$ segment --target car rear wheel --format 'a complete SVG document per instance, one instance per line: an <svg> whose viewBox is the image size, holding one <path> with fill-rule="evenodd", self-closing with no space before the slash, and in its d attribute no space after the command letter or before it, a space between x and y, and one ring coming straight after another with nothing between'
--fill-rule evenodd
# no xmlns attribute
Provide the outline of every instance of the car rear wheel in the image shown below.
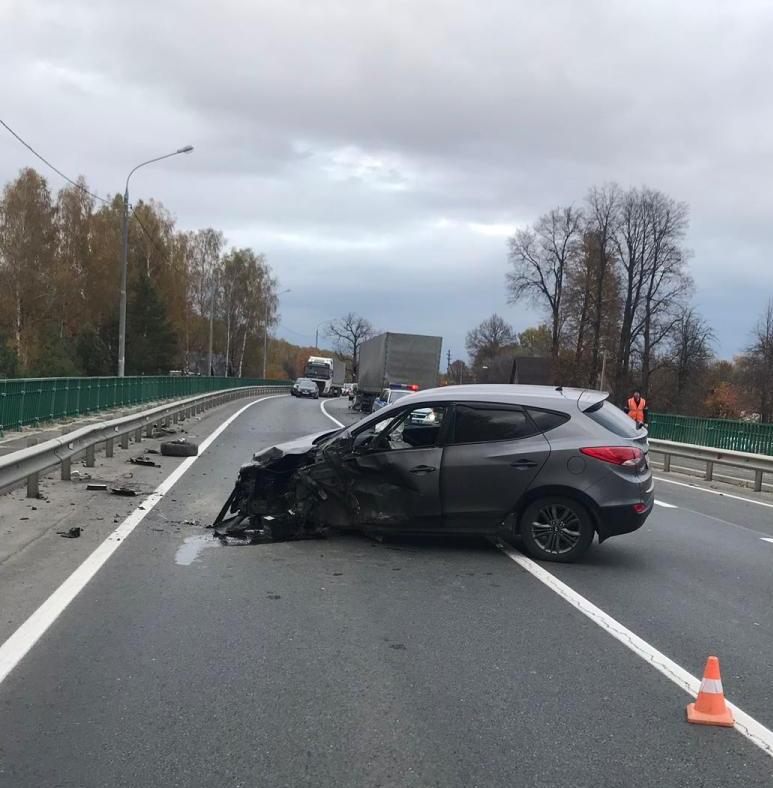
<svg viewBox="0 0 773 788"><path fill-rule="evenodd" d="M581 556L592 543L595 529L590 515L584 506L571 498L553 496L536 500L524 510L519 522L519 532L522 538L524 547L531 556L539 560L559 562L572 562Z"/></svg>

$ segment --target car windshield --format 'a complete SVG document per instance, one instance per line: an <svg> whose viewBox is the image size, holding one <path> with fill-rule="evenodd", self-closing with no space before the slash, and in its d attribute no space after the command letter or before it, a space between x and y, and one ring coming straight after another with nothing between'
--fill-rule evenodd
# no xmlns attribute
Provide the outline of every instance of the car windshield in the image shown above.
<svg viewBox="0 0 773 788"><path fill-rule="evenodd" d="M327 380L332 377L332 371L330 367L326 365L316 364L309 364L306 368L306 373L308 377Z"/></svg>

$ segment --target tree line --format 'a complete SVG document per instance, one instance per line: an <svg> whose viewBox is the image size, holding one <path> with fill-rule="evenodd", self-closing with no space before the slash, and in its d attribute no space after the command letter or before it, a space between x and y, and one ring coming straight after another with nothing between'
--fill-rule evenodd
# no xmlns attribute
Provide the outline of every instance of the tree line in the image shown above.
<svg viewBox="0 0 773 788"><path fill-rule="evenodd" d="M510 304L529 304L545 314L544 324L517 335L505 319L495 314L468 333L466 347L471 363L467 376L478 380L506 380L513 354L550 356L555 383L608 389L619 403L636 387L643 391L656 410L732 418L751 412L764 421L773 421L773 300L752 331L752 341L745 351L730 362L717 359L713 351L715 338L712 327L691 303L694 287L688 264L691 254L685 243L689 219L688 206L657 190L645 187L625 189L614 184L590 188L582 204L554 207L529 227L518 230L508 241L507 293ZM458 360L448 372L453 380L465 378L465 364Z"/></svg>
<svg viewBox="0 0 773 788"><path fill-rule="evenodd" d="M123 200L120 194L98 203L83 179L54 193L44 177L28 167L4 187L0 201L0 376L114 375L116 371ZM129 228L126 374L169 374L170 370L258 377L262 374L264 331L277 323L277 280L263 255L248 248L229 248L221 231L211 228L194 231L179 230L172 215L157 201L149 200L132 205ZM281 365L269 357L268 375L282 377Z"/></svg>

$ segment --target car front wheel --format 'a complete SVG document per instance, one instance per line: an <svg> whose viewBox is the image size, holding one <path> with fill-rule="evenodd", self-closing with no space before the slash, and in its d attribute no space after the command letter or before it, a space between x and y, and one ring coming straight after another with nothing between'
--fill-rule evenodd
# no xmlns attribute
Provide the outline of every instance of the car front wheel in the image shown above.
<svg viewBox="0 0 773 788"><path fill-rule="evenodd" d="M520 516L519 529L525 550L533 557L539 560L559 562L572 562L581 556L592 543L595 529L590 515L584 506L571 498L552 496L537 500L529 505Z"/></svg>

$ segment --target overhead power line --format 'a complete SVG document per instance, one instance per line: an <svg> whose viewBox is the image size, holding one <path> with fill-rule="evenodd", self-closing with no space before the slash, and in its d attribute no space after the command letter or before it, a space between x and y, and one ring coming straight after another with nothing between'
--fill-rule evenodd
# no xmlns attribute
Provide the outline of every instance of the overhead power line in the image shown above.
<svg viewBox="0 0 773 788"><path fill-rule="evenodd" d="M4 121L0 118L0 124L16 139L34 155L48 167L66 181L84 193L105 204L109 204L110 201L88 190L81 184L69 177L56 167L41 154L36 150ZM136 220L142 231L166 262L170 263L167 256L136 214L136 208L130 206L132 218Z"/></svg>
<svg viewBox="0 0 773 788"><path fill-rule="evenodd" d="M18 134L6 123L0 118L0 124L15 138L31 152L35 156L66 181L88 195L101 202L106 204L110 201L91 192L81 184L70 178L50 162L37 151Z"/></svg>

